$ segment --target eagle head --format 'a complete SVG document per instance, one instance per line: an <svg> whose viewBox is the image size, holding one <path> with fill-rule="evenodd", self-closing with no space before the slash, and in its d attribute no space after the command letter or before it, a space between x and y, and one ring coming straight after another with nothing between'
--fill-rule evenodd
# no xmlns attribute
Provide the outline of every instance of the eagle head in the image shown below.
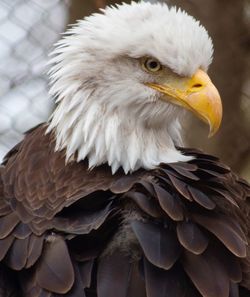
<svg viewBox="0 0 250 297"><path fill-rule="evenodd" d="M88 158L90 169L104 163L108 163L114 173L121 167L127 173L142 168L151 169L162 163L187 161L188 157L183 155L175 147L181 143L181 127L179 120L185 110L189 110L209 124L211 136L217 131L220 125L222 114L220 96L206 73L212 60L213 46L211 39L203 26L185 12L174 7L170 8L165 4L133 3L109 7L80 21L72 28L67 31L62 40L58 42L52 54L50 75L51 83L50 93L56 100L57 105L49 122L48 131L53 131L56 139L56 150L65 150L67 162L74 160L80 161Z"/></svg>

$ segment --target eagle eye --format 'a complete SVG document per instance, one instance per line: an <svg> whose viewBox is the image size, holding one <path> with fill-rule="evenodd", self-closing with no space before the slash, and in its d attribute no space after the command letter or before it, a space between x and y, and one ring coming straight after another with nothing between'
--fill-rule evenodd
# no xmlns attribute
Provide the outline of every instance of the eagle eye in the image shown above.
<svg viewBox="0 0 250 297"><path fill-rule="evenodd" d="M155 72L153 73L160 71L162 68L162 66L159 61L153 58L146 58L145 60L144 58L142 65L145 70L151 72Z"/></svg>

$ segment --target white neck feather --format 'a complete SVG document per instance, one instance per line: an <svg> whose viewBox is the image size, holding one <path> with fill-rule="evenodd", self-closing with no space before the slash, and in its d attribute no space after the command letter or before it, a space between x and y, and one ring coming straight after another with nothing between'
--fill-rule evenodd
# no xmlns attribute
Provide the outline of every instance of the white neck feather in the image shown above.
<svg viewBox="0 0 250 297"><path fill-rule="evenodd" d="M150 169L154 168L161 163L169 163L189 160L190 158L184 156L175 148L175 144L180 145L179 124L178 120L164 120L161 115L165 114L164 109L166 104L160 102L146 105L138 111L125 107L110 109L104 104L105 98L101 102L95 98L92 91L82 90L75 94L75 100L71 98L70 102L66 97L58 105L53 115L47 132L54 130L56 137L56 150L66 149L66 161L74 160L79 161L88 158L90 169L107 162L114 174L121 166L125 173L132 172L140 168ZM159 116L157 121L151 119L143 120L142 114L146 115L151 113L153 109L160 109ZM156 110L153 111L154 117ZM137 111L140 116L136 115Z"/></svg>

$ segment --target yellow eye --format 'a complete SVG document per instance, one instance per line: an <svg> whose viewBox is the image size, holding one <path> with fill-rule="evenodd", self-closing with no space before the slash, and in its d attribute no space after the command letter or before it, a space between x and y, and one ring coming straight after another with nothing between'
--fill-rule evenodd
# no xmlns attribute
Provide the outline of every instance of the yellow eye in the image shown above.
<svg viewBox="0 0 250 297"><path fill-rule="evenodd" d="M160 62L155 59L151 58L148 58L143 61L143 68L148 71L156 73L154 72L156 72L160 71L162 68L161 64L160 63Z"/></svg>

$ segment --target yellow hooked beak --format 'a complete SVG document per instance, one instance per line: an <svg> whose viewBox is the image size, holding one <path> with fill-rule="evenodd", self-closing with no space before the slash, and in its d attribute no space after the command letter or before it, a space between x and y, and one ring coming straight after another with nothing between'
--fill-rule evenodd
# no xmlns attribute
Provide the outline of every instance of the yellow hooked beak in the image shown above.
<svg viewBox="0 0 250 297"><path fill-rule="evenodd" d="M199 69L191 78L181 78L176 76L175 78L168 82L159 84L155 83L147 83L148 86L164 94L162 98L165 101L169 101L174 104L178 105L190 110L202 120L209 124L210 128L209 137L215 134L219 128L221 123L222 117L222 105L220 97L218 91L211 81L208 75L203 71Z"/></svg>

